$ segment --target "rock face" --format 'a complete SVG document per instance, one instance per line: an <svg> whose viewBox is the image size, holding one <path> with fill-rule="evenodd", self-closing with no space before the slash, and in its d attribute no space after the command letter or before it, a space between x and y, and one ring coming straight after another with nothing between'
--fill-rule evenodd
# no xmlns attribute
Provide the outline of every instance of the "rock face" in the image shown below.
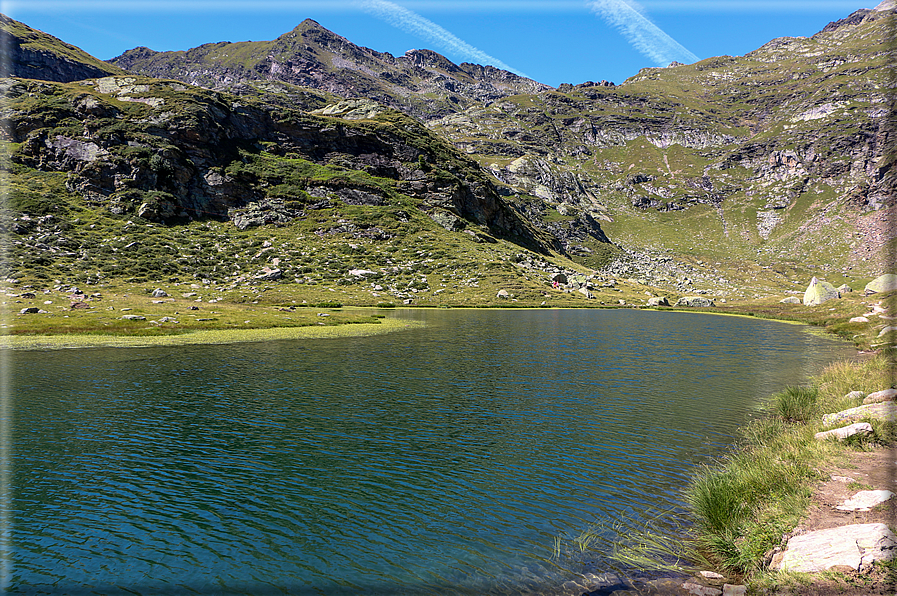
<svg viewBox="0 0 897 596"><path fill-rule="evenodd" d="M832 299L840 298L839 292L833 285L813 277L803 297L803 304L806 306L815 306Z"/></svg>
<svg viewBox="0 0 897 596"><path fill-rule="evenodd" d="M841 527L822 530L792 537L788 540L787 547L775 568L782 570L813 573L827 570L842 571L866 571L877 561L891 560L897 552L897 538L885 524L856 524Z"/></svg>
<svg viewBox="0 0 897 596"><path fill-rule="evenodd" d="M868 295L869 294L887 292L897 290L897 274L885 274L878 277L866 285L863 292Z"/></svg>
<svg viewBox="0 0 897 596"><path fill-rule="evenodd" d="M310 209L326 208L334 199L348 205L387 207L396 202L388 196L397 191L413 199L422 211L442 210L458 220L458 230L469 224L483 226L489 233L540 252L564 249L559 240L536 228L500 194L476 164L409 117L381 106L372 120L344 120L335 117L283 111L279 106L259 101L241 103L235 96L196 90L168 82L130 77L103 77L75 91L47 82L8 81L6 88L10 140L21 144L11 160L36 169L68 173L67 189L119 215L133 213L155 222L173 222L205 218L232 219L240 229L258 225L287 223ZM339 168L320 180L297 172L297 167L312 172L313 163L328 168L335 162ZM71 118L85 123L78 133L63 128ZM139 109L123 111L115 105L123 100L139 105ZM361 236L382 237L381 232L357 230ZM117 133L111 136L103 131L114 123ZM386 187L376 179L391 180Z"/></svg>

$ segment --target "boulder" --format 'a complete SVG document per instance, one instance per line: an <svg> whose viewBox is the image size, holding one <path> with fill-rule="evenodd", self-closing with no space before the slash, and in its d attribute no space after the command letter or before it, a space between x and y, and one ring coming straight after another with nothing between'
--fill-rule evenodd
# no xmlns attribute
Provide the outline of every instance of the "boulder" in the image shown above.
<svg viewBox="0 0 897 596"><path fill-rule="evenodd" d="M798 298L794 296L790 296L779 301L780 303L787 304L801 304L801 300Z"/></svg>
<svg viewBox="0 0 897 596"><path fill-rule="evenodd" d="M722 596L745 596L747 592L747 585L742 585L724 584L723 589Z"/></svg>
<svg viewBox="0 0 897 596"><path fill-rule="evenodd" d="M815 531L795 536L789 539L783 555L777 562L776 568L780 570L812 573L830 570L848 569L861 572L869 570L875 561L886 561L892 559L897 551L897 537L882 522L871 524L857 524Z"/></svg>
<svg viewBox="0 0 897 596"><path fill-rule="evenodd" d="M879 332L878 337L881 337L890 333L897 331L897 326L889 326L885 327Z"/></svg>
<svg viewBox="0 0 897 596"><path fill-rule="evenodd" d="M803 302L804 306L815 306L832 299L841 298L838 290L830 283L818 280L816 277L813 277L804 295Z"/></svg>
<svg viewBox="0 0 897 596"><path fill-rule="evenodd" d="M164 297L168 297L168 295L166 291L157 288L152 291L152 297L157 298Z"/></svg>
<svg viewBox="0 0 897 596"><path fill-rule="evenodd" d="M650 297L647 302L647 306L651 307L664 306L670 306L669 300L665 297Z"/></svg>
<svg viewBox="0 0 897 596"><path fill-rule="evenodd" d="M894 421L897 420L897 403L890 402L863 405L838 412L824 415L823 422L826 426L842 422L846 422L860 420L864 418L869 418Z"/></svg>
<svg viewBox="0 0 897 596"><path fill-rule="evenodd" d="M868 394L863 400L863 404L872 404L893 401L897 400L897 389L891 388Z"/></svg>
<svg viewBox="0 0 897 596"><path fill-rule="evenodd" d="M594 298L594 297L589 290L585 287L580 287L577 291L582 294L588 299L590 299Z"/></svg>
<svg viewBox="0 0 897 596"><path fill-rule="evenodd" d="M510 298L510 295L508 291L504 289L498 291L496 297L506 299Z"/></svg>
<svg viewBox="0 0 897 596"><path fill-rule="evenodd" d="M268 267L264 267L261 272L260 272L253 277L257 280L273 281L281 279L283 275L282 270L278 269L273 269Z"/></svg>
<svg viewBox="0 0 897 596"><path fill-rule="evenodd" d="M121 317L124 320L146 320L145 316L131 314L128 314Z"/></svg>
<svg viewBox="0 0 897 596"><path fill-rule="evenodd" d="M853 291L852 287L846 284L842 284L842 285L837 288L837 289L841 295L848 293L853 292Z"/></svg>
<svg viewBox="0 0 897 596"><path fill-rule="evenodd" d="M867 317L863 316L857 316L859 317L854 317L849 320L850 323L868 323L869 319Z"/></svg>
<svg viewBox="0 0 897 596"><path fill-rule="evenodd" d="M814 435L814 439L821 441L832 439L842 440L857 435L868 436L873 434L873 427L868 423L863 422L861 423L855 423L848 426L832 430L819 432Z"/></svg>
<svg viewBox="0 0 897 596"><path fill-rule="evenodd" d="M897 290L897 274L885 274L866 284L864 290L864 294L868 295L869 294L893 291L893 290Z"/></svg>
<svg viewBox="0 0 897 596"><path fill-rule="evenodd" d="M845 398L849 400L862 399L866 397L865 393L861 391L852 391L846 395Z"/></svg>
<svg viewBox="0 0 897 596"><path fill-rule="evenodd" d="M857 493L836 507L837 510L846 511L869 511L871 508L887 501L895 494L888 490L865 490Z"/></svg>
<svg viewBox="0 0 897 596"><path fill-rule="evenodd" d="M713 300L704 297L694 296L680 297L675 304L676 307L710 307L715 306Z"/></svg>
<svg viewBox="0 0 897 596"><path fill-rule="evenodd" d="M27 307L20 310L20 314L35 314L39 313L40 309L37 307Z"/></svg>

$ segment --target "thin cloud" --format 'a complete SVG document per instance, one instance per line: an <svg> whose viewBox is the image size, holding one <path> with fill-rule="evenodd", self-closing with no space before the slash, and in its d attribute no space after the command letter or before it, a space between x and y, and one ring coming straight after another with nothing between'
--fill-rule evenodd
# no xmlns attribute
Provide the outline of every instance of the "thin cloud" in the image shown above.
<svg viewBox="0 0 897 596"><path fill-rule="evenodd" d="M524 73L508 65L502 61L479 50L433 22L405 8L387 0L360 0L356 4L359 8L399 29L428 41L443 50L462 57L476 63L494 66L528 78Z"/></svg>
<svg viewBox="0 0 897 596"><path fill-rule="evenodd" d="M697 62L699 58L672 38L650 20L642 7L632 0L590 0L586 2L588 7L620 32L637 50L651 59L659 66L666 66L675 61L690 63Z"/></svg>

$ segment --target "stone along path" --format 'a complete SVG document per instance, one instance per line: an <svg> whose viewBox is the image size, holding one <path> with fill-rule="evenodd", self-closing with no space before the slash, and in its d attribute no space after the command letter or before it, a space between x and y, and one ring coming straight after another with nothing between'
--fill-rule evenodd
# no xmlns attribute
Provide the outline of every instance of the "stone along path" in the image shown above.
<svg viewBox="0 0 897 596"><path fill-rule="evenodd" d="M784 538L784 549L774 555L770 566L774 569L812 573L830 571L843 573L840 579L827 575L817 576L812 586L784 588L779 594L821 595L836 594L895 594L894 579L875 561L888 561L897 556L897 536L893 531L897 518L897 451L893 448L880 448L874 451L852 454L850 463L837 470L815 491L807 518L800 527ZM888 389L867 396L852 394L853 399L863 398L863 405L823 417L826 425L839 427L817 434L817 440L841 440L854 434L871 434L873 426L856 420L865 419L897 420L896 390Z"/></svg>

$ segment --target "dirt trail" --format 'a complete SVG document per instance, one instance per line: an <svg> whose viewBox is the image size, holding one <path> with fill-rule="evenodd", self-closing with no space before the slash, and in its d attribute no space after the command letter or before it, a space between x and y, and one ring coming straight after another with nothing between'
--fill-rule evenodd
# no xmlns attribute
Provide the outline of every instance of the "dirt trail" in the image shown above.
<svg viewBox="0 0 897 596"><path fill-rule="evenodd" d="M897 496L867 512L851 512L839 511L835 507L861 490L889 490L897 494L897 448L891 447L868 452L858 452L850 455L850 461L831 471L829 480L823 482L815 489L807 516L793 534L801 533L853 524L884 523L893 529L897 523ZM878 568L870 574L844 574L844 580L826 580L820 575L812 586L787 587L775 592L776 595L819 596L849 595L854 596L897 595L897 577L889 577Z"/></svg>

